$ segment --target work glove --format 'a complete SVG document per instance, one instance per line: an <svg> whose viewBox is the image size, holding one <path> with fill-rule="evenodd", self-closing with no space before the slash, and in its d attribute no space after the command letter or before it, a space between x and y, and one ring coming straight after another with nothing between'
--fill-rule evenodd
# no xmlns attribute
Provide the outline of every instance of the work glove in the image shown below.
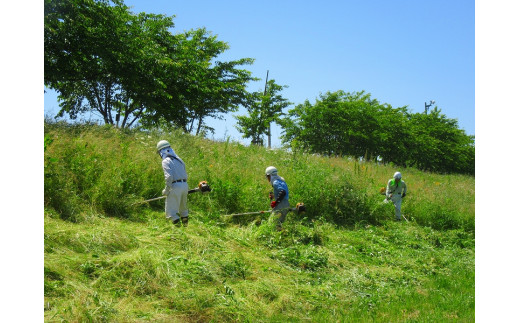
<svg viewBox="0 0 520 323"><path fill-rule="evenodd" d="M406 193L403 193L402 196L403 199L406 195Z"/></svg>
<svg viewBox="0 0 520 323"><path fill-rule="evenodd" d="M162 194L163 196L167 196L169 194L170 190L171 189L167 186L163 189Z"/></svg>
<svg viewBox="0 0 520 323"><path fill-rule="evenodd" d="M277 201L272 201L271 204L271 208L275 208L277 204Z"/></svg>

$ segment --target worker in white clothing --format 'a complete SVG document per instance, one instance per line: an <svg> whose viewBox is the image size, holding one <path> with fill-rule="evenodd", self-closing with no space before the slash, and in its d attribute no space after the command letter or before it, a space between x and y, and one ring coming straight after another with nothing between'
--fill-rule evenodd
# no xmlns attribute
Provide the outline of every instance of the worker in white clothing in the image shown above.
<svg viewBox="0 0 520 323"><path fill-rule="evenodd" d="M160 140L157 145L157 151L162 159L162 166L164 173L165 183L165 187L161 194L166 195L165 210L167 219L168 218L172 221L174 225L179 225L180 219L185 227L188 223L188 216L187 201L188 191L187 174L185 164L175 153L167 140Z"/></svg>
<svg viewBox="0 0 520 323"><path fill-rule="evenodd" d="M389 180L387 185L386 192L386 198L392 201L395 207L395 216L397 221L401 221L401 208L402 198L406 197L407 188L406 183L402 180L402 176L400 172L396 172L393 177L393 178Z"/></svg>

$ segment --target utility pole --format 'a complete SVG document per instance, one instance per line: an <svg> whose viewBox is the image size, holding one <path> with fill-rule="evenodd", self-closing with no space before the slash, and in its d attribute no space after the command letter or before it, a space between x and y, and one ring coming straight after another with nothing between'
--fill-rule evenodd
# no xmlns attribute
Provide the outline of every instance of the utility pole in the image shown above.
<svg viewBox="0 0 520 323"><path fill-rule="evenodd" d="M429 113L428 112L428 108L434 104L435 104L435 100L430 100L430 104L427 104L425 101L425 114Z"/></svg>
<svg viewBox="0 0 520 323"><path fill-rule="evenodd" d="M269 122L268 127L268 148L271 148L271 125L270 127L271 122ZM265 97L267 93L267 89L268 79L269 70L267 70L266 80L264 90L264 97ZM264 108L266 108L265 106Z"/></svg>

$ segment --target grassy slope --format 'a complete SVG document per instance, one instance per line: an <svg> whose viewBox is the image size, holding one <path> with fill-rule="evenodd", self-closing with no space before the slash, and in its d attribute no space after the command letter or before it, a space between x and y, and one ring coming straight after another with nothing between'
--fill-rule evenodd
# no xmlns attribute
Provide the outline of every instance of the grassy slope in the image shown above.
<svg viewBox="0 0 520 323"><path fill-rule="evenodd" d="M108 129L46 125L45 232L45 318L49 321L144 321L343 321L347 320L382 321L474 321L474 177L430 174L411 169L401 170L411 192L402 210L413 222L393 223L391 206L382 205L378 190L396 170L392 167L351 161L345 158L328 158L271 151L256 147L244 147L234 143L218 143L179 134L136 133L122 134ZM152 203L151 207L133 207L130 202L156 196L163 187L159 158L152 152L156 141L167 138L188 165L190 188L203 179L207 179L214 189L209 195L190 195L191 222L188 228L175 228L163 218L162 202ZM266 209L269 187L261 172L270 164L276 165L289 184L292 204L303 200L309 208L306 217L290 214L282 233L274 231L273 219L264 216L231 223L220 220L220 214Z"/></svg>

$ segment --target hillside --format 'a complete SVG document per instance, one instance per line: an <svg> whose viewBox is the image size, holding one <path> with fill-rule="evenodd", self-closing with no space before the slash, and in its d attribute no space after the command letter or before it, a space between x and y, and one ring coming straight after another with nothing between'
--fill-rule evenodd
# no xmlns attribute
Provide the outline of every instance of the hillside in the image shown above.
<svg viewBox="0 0 520 323"><path fill-rule="evenodd" d="M345 158L331 158L244 146L234 142L217 142L180 133L174 130L161 132L120 131L110 127L45 123L45 321L52 321L268 321L305 321L322 322L345 321L474 321L475 283L475 213L474 176L428 174L414 169L400 169L410 191L403 204L403 213L411 222L394 223L392 205L383 204L379 190L397 169L390 166L359 162ZM205 179L212 186L212 193L189 195L190 223L187 228L175 228L163 217L164 200L141 205L134 203L158 196L164 186L159 158L154 149L159 139L166 139L187 164L190 188ZM292 205L304 201L308 211L302 215L290 213L282 231L275 232L273 218L267 215L249 216L228 220L221 215L268 209L270 187L263 177L263 169L274 164L289 184Z"/></svg>

